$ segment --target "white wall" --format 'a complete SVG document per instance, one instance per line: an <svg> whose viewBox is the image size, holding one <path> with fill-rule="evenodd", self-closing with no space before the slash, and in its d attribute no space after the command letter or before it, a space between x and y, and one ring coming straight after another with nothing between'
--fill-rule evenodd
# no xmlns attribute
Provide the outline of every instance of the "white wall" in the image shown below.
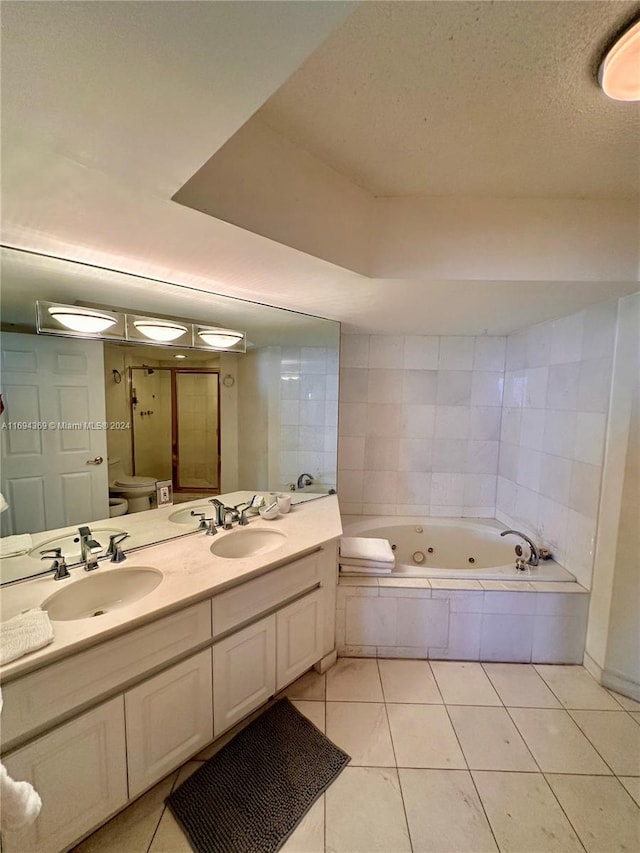
<svg viewBox="0 0 640 853"><path fill-rule="evenodd" d="M494 516L506 341L504 337L470 337L342 335L341 343L338 463L338 493L344 514L420 514L464 516Z"/></svg>
<svg viewBox="0 0 640 853"><path fill-rule="evenodd" d="M640 579L639 507L640 491L638 415L640 372L640 294L619 300L611 402L607 435L594 574L590 606L585 663L593 673L609 686L634 697L640 701L640 627L639 623Z"/></svg>
<svg viewBox="0 0 640 853"><path fill-rule="evenodd" d="M613 301L598 305L567 317L534 326L508 337L496 516L509 525L524 530L546 545L558 559L589 589L591 582L612 372L613 351L616 329L617 303Z"/></svg>

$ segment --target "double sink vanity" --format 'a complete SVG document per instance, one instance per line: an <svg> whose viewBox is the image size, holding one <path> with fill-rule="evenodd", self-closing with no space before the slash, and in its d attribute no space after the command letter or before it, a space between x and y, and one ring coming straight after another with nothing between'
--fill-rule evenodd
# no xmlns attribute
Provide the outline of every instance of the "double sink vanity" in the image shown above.
<svg viewBox="0 0 640 853"><path fill-rule="evenodd" d="M249 524L207 535L206 531L182 532L179 527L193 527L192 510L202 512L203 501L163 508L90 525L93 536L128 533L125 562L100 561L98 570L86 572L81 564L70 570L71 578L55 581L52 572L2 588L2 621L35 606L48 610L55 636L52 644L7 664L0 671L3 694L3 762L12 778L29 780L43 797L42 815L26 832L3 837L3 851L59 852L70 847L313 666L324 668L335 658L335 608L338 538L342 532L336 495L297 504L271 522L251 515ZM4 582L13 562L39 559L40 549L66 546L71 563L78 538L66 530L34 537L33 554L2 561ZM169 517L178 537L148 546L155 526L167 531ZM230 506L251 499L249 491L222 496Z"/></svg>

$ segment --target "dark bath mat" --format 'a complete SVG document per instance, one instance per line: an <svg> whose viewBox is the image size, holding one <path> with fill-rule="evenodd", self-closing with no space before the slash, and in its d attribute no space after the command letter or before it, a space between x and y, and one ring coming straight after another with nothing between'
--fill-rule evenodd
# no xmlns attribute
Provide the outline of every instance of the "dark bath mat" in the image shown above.
<svg viewBox="0 0 640 853"><path fill-rule="evenodd" d="M273 853L280 848L313 804L339 774L351 758L329 740L286 699L282 699L234 737L230 742L193 774L168 797L167 803L197 853Z"/></svg>

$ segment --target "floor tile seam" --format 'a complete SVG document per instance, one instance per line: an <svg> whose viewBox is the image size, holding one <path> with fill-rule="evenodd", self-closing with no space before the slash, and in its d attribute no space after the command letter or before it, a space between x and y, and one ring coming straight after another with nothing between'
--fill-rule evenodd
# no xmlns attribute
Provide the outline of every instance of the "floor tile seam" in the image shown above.
<svg viewBox="0 0 640 853"><path fill-rule="evenodd" d="M397 776L403 811L411 853L413 853L413 841L411 836L411 832L403 790L398 767L396 749L386 701L384 703L385 713L395 766L396 776ZM383 696L384 698L384 686L378 666L379 675L382 683Z"/></svg>
<svg viewBox="0 0 640 853"><path fill-rule="evenodd" d="M529 775L540 776L544 781L553 799L556 801L561 812L565 818L580 846L586 853L589 853L582 840L576 828L571 821L558 799L552 787L543 772L537 773L530 772ZM475 771L478 772L506 772L504 771ZM472 772L472 777L475 786L475 780ZM517 771L505 771L508 772L519 772Z"/></svg>
<svg viewBox="0 0 640 853"><path fill-rule="evenodd" d="M539 768L540 772L543 772L541 767L534 754L532 749L527 742L522 732L519 728L513 716L510 712L509 708L504 708L507 714L511 720L520 738L532 759L535 765Z"/></svg>
<svg viewBox="0 0 640 853"><path fill-rule="evenodd" d="M163 802L161 810L150 840L146 853L150 853L152 847L160 825L166 811L167 811L168 807L165 799ZM176 775L175 776L170 789L168 796L176 789L176 787L180 772L187 764L196 759L190 759L182 764L175 770L171 772ZM207 761L201 761L202 765ZM126 807L129 808L131 804Z"/></svg>
<svg viewBox="0 0 640 853"><path fill-rule="evenodd" d="M486 705L482 705L484 707L495 707L504 706L502 699L493 686L493 685L482 667L482 663L478 661L482 669L483 673L488 680L490 685L494 692L498 700L498 704ZM438 682L436 673L434 671L433 675L445 705L468 704L464 703L447 702L444 696L444 693ZM466 663L476 663L476 661L470 661ZM472 703L473 705L477 705L477 703Z"/></svg>
<svg viewBox="0 0 640 853"><path fill-rule="evenodd" d="M619 701L615 695L613 695L615 691L610 690L612 689L607 688L602 685L599 686L602 686L613 700L624 710L630 713L630 709L625 708L625 706ZM633 697L627 697L632 698Z"/></svg>
<svg viewBox="0 0 640 853"><path fill-rule="evenodd" d="M560 700L553 692L537 670L534 664L528 664L543 686L550 691L553 697L559 704L561 708ZM490 673L485 667L492 664L489 662L480 662L484 672L491 683L494 689L498 694L506 707L508 707L508 703L504 700L502 698L497 687L492 680ZM536 706L510 706L513 707L538 707Z"/></svg>
<svg viewBox="0 0 640 853"><path fill-rule="evenodd" d="M583 843L581 836L577 828L571 820L546 776L561 775L568 775L575 776L588 775L590 776L594 774L564 774L544 773L545 780L559 806L573 830L581 845L586 852L586 853L590 853L585 843ZM616 780L621 788L622 788L629 797L631 801L635 803L632 797L619 780ZM597 778L611 778L607 776L600 776Z"/></svg>
<svg viewBox="0 0 640 853"><path fill-rule="evenodd" d="M551 684L545 679L543 675L538 669L539 664L532 664L533 668L556 699L560 704L560 706L566 710L565 706L560 697L554 690Z"/></svg>
<svg viewBox="0 0 640 853"><path fill-rule="evenodd" d="M605 758L596 745L591 739L587 733L582 727L578 721L568 712L567 712L574 723L582 734L587 740L594 750L605 764L610 771L611 775L616 776L617 775L612 766Z"/></svg>
<svg viewBox="0 0 640 853"><path fill-rule="evenodd" d="M537 673L560 703L563 709L568 710L616 710L618 709L591 708L574 708L564 702L554 690L552 686L537 669L538 664L532 664ZM615 697L611 695L610 691L598 682L591 673L588 672L583 665L579 665L579 668L586 673L595 685L605 691L622 710L627 710L618 701ZM539 664L543 666L548 664Z"/></svg>

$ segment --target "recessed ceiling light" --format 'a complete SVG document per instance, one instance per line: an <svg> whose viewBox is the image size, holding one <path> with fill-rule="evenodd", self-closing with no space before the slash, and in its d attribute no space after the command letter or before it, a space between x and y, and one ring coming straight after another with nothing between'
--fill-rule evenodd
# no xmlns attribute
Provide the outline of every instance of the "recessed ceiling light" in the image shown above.
<svg viewBox="0 0 640 853"><path fill-rule="evenodd" d="M606 55L599 69L598 80L605 94L612 99L624 101L640 101L640 20L634 23L616 42Z"/></svg>
<svg viewBox="0 0 640 853"><path fill-rule="evenodd" d="M165 342L175 340L183 335L188 331L186 327L172 322L152 319L139 319L132 322L137 330L150 339Z"/></svg>
<svg viewBox="0 0 640 853"><path fill-rule="evenodd" d="M47 309L51 316L67 328L76 331L84 333L98 333L104 331L117 323L117 319L107 314L103 314L86 309L61 306L52 306Z"/></svg>

